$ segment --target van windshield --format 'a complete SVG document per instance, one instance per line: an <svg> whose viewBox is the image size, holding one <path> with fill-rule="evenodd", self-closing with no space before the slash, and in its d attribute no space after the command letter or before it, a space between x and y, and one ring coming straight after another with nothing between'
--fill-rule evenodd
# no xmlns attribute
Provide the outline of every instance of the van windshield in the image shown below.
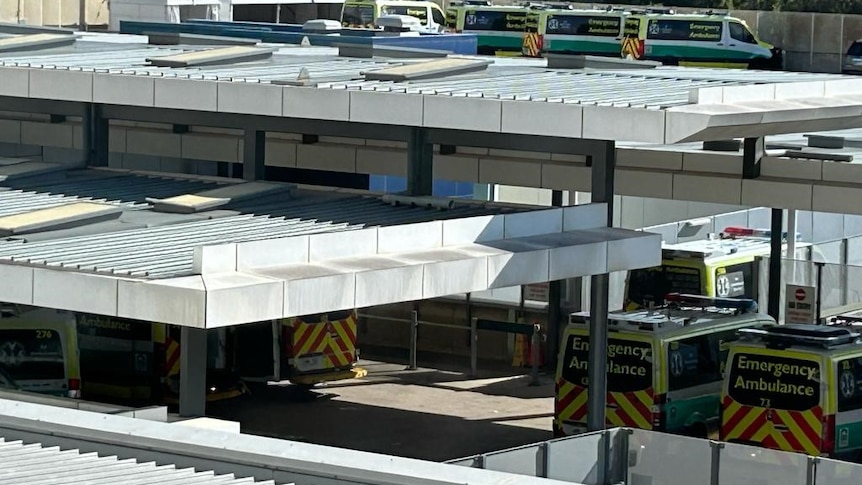
<svg viewBox="0 0 862 485"><path fill-rule="evenodd" d="M862 42L854 42L849 48L847 52L847 55L852 56L862 56Z"/></svg>
<svg viewBox="0 0 862 485"><path fill-rule="evenodd" d="M47 329L5 329L0 331L0 364L15 381L65 379L65 367L61 339L58 331Z"/></svg>
<svg viewBox="0 0 862 485"><path fill-rule="evenodd" d="M812 360L742 352L734 355L730 367L727 388L728 395L740 404L751 406L798 411L808 410L818 405L820 401L820 364Z"/></svg>
<svg viewBox="0 0 862 485"><path fill-rule="evenodd" d="M700 269L669 265L630 271L628 278L628 291L626 302L644 306L648 306L649 302L660 304L668 293L674 292L694 294L703 294L701 282L701 274Z"/></svg>
<svg viewBox="0 0 862 485"><path fill-rule="evenodd" d="M361 4L345 4L342 13L342 24L344 27L365 28L374 28L374 9L371 5Z"/></svg>
<svg viewBox="0 0 862 485"><path fill-rule="evenodd" d="M653 352L651 343L611 337L608 341L608 350L607 387L609 392L629 392L645 390L653 386ZM562 378L578 386L588 387L589 336L584 334L573 334L568 337L566 344L562 373Z"/></svg>

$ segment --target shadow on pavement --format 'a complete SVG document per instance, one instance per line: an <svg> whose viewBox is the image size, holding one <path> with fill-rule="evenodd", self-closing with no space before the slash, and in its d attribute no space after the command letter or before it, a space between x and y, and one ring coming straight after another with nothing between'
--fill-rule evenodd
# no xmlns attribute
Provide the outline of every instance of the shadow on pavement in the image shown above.
<svg viewBox="0 0 862 485"><path fill-rule="evenodd" d="M504 416L498 418L473 420L454 416L404 410L337 400L337 390L324 389L305 391L293 386L271 386L253 386L252 395L208 404L207 416L241 422L242 433L266 436L434 461L443 461L550 439L552 433L540 429L504 424L498 422L544 417L548 415ZM404 392L418 392L405 387ZM428 403L429 409L433 409L435 403Z"/></svg>

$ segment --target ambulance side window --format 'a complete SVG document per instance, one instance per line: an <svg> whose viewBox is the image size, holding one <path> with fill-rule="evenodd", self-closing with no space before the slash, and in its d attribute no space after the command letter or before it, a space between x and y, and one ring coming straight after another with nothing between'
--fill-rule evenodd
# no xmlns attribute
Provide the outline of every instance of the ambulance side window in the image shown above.
<svg viewBox="0 0 862 485"><path fill-rule="evenodd" d="M857 357L843 360L837 362L837 380L835 384L835 391L837 395L838 411L841 412L862 409L862 358Z"/></svg>
<svg viewBox="0 0 862 485"><path fill-rule="evenodd" d="M753 262L747 262L716 269L714 284L715 296L725 298L754 298L753 277Z"/></svg>
<svg viewBox="0 0 862 485"><path fill-rule="evenodd" d="M721 379L717 342L708 335L702 335L668 343L668 362L669 386L670 390L677 390L717 381Z"/></svg>

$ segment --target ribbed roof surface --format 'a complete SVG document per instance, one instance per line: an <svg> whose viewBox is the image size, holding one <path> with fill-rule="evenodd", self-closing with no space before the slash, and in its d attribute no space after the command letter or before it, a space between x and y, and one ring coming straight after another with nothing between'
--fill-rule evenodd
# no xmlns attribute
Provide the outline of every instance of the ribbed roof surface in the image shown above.
<svg viewBox="0 0 862 485"><path fill-rule="evenodd" d="M725 72L735 70L670 68L609 71L585 70L553 70L545 68L492 67L485 72L449 78L407 82L389 82L357 80L325 83L319 84L320 88L369 90L387 92L543 102L558 102L578 104L659 109L689 104L689 93L691 89L721 86L734 86L767 83L804 82L838 78L833 75L739 70L733 73Z"/></svg>
<svg viewBox="0 0 862 485"><path fill-rule="evenodd" d="M424 81L386 82L364 80L363 73L401 65L416 60L386 59L356 59L327 55L316 55L313 47L307 53L300 47L283 49L267 60L194 68L173 68L148 66L146 59L174 55L202 49L198 47L156 47L139 44L117 44L79 41L76 47L53 52L0 55L0 66L82 70L122 74L268 84L278 81L295 81L304 68L319 89L357 89L396 93L420 93L425 95L478 97L496 99L660 109L689 104L689 90L703 87L749 85L753 84L818 81L843 78L832 74L722 69L699 69L667 66L655 69L607 70L549 69L531 59L507 59L499 61L485 71Z"/></svg>
<svg viewBox="0 0 862 485"><path fill-rule="evenodd" d="M99 456L95 453L81 453L78 449L62 450L58 447L45 447L40 444L25 444L20 441L10 441L0 438L0 482L19 485L52 485L69 484L106 485L120 484L127 485L229 485L254 484L275 485L274 481L256 481L252 478L235 478L233 474L217 475L210 471L196 471L192 468L180 469L173 465L157 465L153 462L139 463L133 459L119 459L115 456Z"/></svg>
<svg viewBox="0 0 862 485"><path fill-rule="evenodd" d="M0 241L0 260L146 278L162 278L192 274L193 253L196 246L268 239L307 234L342 231L378 226L387 226L502 212L506 209L463 204L447 211L384 203L379 197L306 190L297 190L289 194L284 192L239 201L195 214L170 214L154 212L143 201L155 193L158 198L198 192L215 187L215 183L107 172L92 170L70 171L67 180L37 177L0 184L0 208L5 206L4 200L15 200L15 208L7 213L17 213L79 200L82 195L130 207L118 220L99 222L74 228L19 236ZM4 185L13 189L2 191Z"/></svg>

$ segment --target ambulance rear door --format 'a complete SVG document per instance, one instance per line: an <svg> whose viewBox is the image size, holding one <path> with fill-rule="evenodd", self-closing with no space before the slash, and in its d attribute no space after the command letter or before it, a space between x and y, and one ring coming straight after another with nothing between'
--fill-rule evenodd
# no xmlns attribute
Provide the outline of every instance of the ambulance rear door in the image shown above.
<svg viewBox="0 0 862 485"><path fill-rule="evenodd" d="M776 349L747 345L731 345L725 388L722 404L722 439L753 444L779 450L801 452L816 456L821 453L824 431L823 422L825 414L827 385L823 377L823 358L819 353Z"/></svg>

